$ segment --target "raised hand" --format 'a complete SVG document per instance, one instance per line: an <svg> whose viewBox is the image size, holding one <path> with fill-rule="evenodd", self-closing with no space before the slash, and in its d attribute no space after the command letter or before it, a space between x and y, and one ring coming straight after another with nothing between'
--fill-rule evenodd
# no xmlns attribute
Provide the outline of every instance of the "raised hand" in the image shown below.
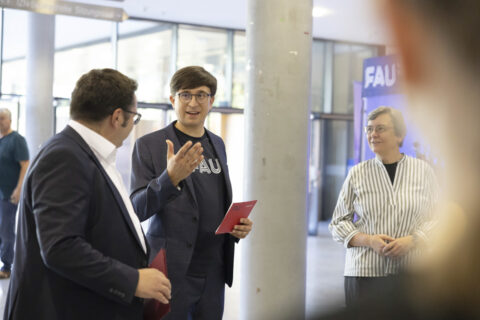
<svg viewBox="0 0 480 320"><path fill-rule="evenodd" d="M167 172L173 185L177 186L181 181L188 177L203 159L203 149L200 142L195 143L192 147L192 142L190 141L184 144L176 154L174 154L174 147L173 142L167 139L166 142L168 146L167 151Z"/></svg>

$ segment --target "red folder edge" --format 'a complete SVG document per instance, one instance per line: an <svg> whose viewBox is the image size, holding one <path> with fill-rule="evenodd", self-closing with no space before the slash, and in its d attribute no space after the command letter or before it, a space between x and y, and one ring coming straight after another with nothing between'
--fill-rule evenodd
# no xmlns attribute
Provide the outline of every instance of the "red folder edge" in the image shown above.
<svg viewBox="0 0 480 320"><path fill-rule="evenodd" d="M247 218L258 200L251 200L253 201L240 202L232 203L225 216L215 233L216 235L220 234L229 233L233 231L234 226L240 224L240 218Z"/></svg>
<svg viewBox="0 0 480 320"><path fill-rule="evenodd" d="M159 320L170 311L170 304L164 304L154 299L145 300L144 307L144 320ZM149 267L157 269L163 273L167 276L166 252L164 248L162 248L151 263Z"/></svg>

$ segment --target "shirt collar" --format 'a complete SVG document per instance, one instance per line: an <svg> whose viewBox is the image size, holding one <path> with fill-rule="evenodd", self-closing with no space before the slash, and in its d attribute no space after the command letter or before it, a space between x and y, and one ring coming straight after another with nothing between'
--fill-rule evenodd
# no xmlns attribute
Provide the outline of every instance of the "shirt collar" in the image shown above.
<svg viewBox="0 0 480 320"><path fill-rule="evenodd" d="M375 159L378 164L384 165L382 161L378 155L375 155ZM406 159L407 155L403 153L402 154L403 156L402 157L397 163L399 164L403 162Z"/></svg>
<svg viewBox="0 0 480 320"><path fill-rule="evenodd" d="M80 123L74 120L70 120L67 124L71 127L76 131L93 151L97 157L100 157L106 161L111 164L115 163L116 155L116 146L104 137L96 132L87 127Z"/></svg>

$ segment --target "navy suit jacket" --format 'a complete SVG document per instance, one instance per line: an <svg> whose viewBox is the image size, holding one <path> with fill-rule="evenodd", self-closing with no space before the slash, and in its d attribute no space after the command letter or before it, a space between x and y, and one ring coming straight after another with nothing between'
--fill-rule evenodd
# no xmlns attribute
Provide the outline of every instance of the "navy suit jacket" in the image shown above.
<svg viewBox="0 0 480 320"><path fill-rule="evenodd" d="M174 152L177 153L181 146L173 127L174 122L165 128L143 136L136 141L132 156L131 198L136 212L142 221L152 217L146 236L151 248L151 261L161 248L166 248L168 275L174 282L176 278L185 276L189 266L197 237L200 214L191 175L182 182L182 190L180 191L173 185L166 170L167 160L167 138L174 143ZM206 130L220 162L227 190L225 201L226 209L230 206L232 198L232 191L228 171L225 146L221 138ZM228 234L225 242L224 253L225 281L231 287L233 278L233 263L235 238Z"/></svg>
<svg viewBox="0 0 480 320"><path fill-rule="evenodd" d="M76 131L69 127L49 140L33 161L26 177L20 206L14 265L5 310L4 319L42 319L49 320L82 319L142 319L143 300L134 296L138 280L138 269L147 266L147 254L143 250L122 198L92 151Z"/></svg>

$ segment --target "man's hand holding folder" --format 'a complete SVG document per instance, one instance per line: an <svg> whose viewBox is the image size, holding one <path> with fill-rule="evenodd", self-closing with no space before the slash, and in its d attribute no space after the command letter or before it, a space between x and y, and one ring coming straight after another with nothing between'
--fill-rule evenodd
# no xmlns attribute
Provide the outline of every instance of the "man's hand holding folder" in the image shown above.
<svg viewBox="0 0 480 320"><path fill-rule="evenodd" d="M146 300L144 306L144 320L159 320L170 311L170 306L169 301L171 298L171 286L170 282L167 278L167 274L166 253L165 249L161 249L152 262L149 269L141 269L143 270L147 270L157 276L161 273L161 277L153 280L145 277L145 281L153 281L149 284L149 288L153 293L153 299ZM140 274L139 284L141 280L142 274Z"/></svg>
<svg viewBox="0 0 480 320"><path fill-rule="evenodd" d="M249 234L252 229L253 223L248 217L251 211L255 205L257 201L253 199L253 201L240 202L232 203L223 220L217 229L215 234L229 233L233 236L240 239L244 238Z"/></svg>

